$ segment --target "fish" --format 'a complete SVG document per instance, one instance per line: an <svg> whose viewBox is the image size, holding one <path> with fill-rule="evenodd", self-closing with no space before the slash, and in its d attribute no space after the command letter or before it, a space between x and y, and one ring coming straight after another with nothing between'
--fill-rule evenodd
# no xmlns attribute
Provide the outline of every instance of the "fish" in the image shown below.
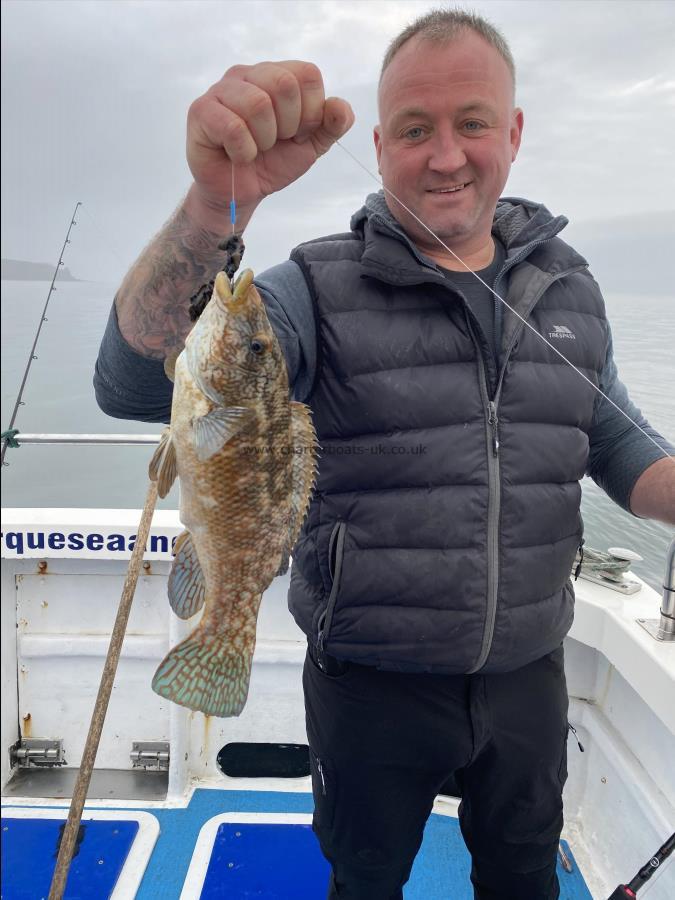
<svg viewBox="0 0 675 900"><path fill-rule="evenodd" d="M223 718L241 715L248 696L258 613L262 595L277 574L285 571L309 504L316 477L318 444L309 406L291 399L285 360L249 268L233 283L223 270L215 278L211 299L203 308L175 361L166 361L167 374L175 380L170 425L163 432L149 466L149 477L158 484L158 495L165 498L177 478L180 485L180 519L185 529L178 537L168 585L169 602L175 614L186 620L204 610L195 630L165 656L152 679L152 689L165 699L205 714Z"/></svg>

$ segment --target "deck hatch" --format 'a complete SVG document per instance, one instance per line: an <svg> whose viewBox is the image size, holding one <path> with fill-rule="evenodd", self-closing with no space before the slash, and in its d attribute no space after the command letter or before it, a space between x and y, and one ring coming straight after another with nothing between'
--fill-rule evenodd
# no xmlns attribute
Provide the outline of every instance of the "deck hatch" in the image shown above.
<svg viewBox="0 0 675 900"><path fill-rule="evenodd" d="M63 900L130 900L136 896L160 833L159 823L156 815L136 809L99 810L85 809ZM46 900L55 868L58 842L68 814L68 809L2 806L2 900Z"/></svg>
<svg viewBox="0 0 675 900"><path fill-rule="evenodd" d="M283 898L292 897L296 900L314 900L323 894L329 872L328 864L322 856L310 824L301 825L260 823L222 823L218 829L200 900L216 900L226 894L233 897L260 896L268 898Z"/></svg>
<svg viewBox="0 0 675 900"><path fill-rule="evenodd" d="M313 900L324 895L330 872L329 865L322 855L312 828L312 815L301 813L256 813L232 812L213 817L202 826L179 900L221 900L225 897L239 898L254 897L266 900Z"/></svg>
<svg viewBox="0 0 675 900"><path fill-rule="evenodd" d="M57 843L65 822L54 819L2 817L2 900L34 900L47 897L56 862ZM81 829L82 838L78 843L71 867L64 899L103 900L111 897L120 874L139 829L138 821L84 821Z"/></svg>

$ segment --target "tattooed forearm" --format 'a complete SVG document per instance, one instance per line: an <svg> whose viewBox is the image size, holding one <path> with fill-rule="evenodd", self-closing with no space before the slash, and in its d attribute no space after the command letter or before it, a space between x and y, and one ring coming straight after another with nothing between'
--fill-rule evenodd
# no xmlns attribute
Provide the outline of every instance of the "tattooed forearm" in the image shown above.
<svg viewBox="0 0 675 900"><path fill-rule="evenodd" d="M173 350L181 348L192 325L189 314L189 301L202 285L211 280L222 266L224 255L218 244L225 236L226 222L221 233L213 232L197 224L181 206L172 218L144 251L125 277L116 298L116 306L120 330L127 342L138 352L149 358L163 359Z"/></svg>

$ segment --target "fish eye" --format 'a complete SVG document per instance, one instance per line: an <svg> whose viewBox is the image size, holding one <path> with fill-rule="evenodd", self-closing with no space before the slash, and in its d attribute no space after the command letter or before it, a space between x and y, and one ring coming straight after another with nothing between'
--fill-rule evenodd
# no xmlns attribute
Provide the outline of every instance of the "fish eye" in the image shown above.
<svg viewBox="0 0 675 900"><path fill-rule="evenodd" d="M250 343L250 348L253 353L259 355L263 353L265 349L264 343L260 340L256 338L253 338Z"/></svg>

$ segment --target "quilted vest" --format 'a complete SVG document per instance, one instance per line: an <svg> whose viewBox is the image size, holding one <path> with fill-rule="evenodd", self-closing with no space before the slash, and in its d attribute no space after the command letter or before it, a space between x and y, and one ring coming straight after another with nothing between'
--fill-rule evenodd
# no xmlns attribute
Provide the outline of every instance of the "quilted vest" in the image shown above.
<svg viewBox="0 0 675 900"><path fill-rule="evenodd" d="M498 366L465 300L384 216L365 210L353 220L351 233L318 239L295 248L292 257L301 267L313 298L319 355L310 404L321 448L317 484L293 558L288 606L298 624L321 653L388 670L450 674L511 671L559 647L572 622L574 596L569 574L582 537L579 481L586 469L595 392L565 358L597 386L609 343L603 300L584 259L555 235L567 222L526 201L502 201L497 208L493 230L506 245L507 259L494 287L518 314L503 309L501 358Z"/></svg>

